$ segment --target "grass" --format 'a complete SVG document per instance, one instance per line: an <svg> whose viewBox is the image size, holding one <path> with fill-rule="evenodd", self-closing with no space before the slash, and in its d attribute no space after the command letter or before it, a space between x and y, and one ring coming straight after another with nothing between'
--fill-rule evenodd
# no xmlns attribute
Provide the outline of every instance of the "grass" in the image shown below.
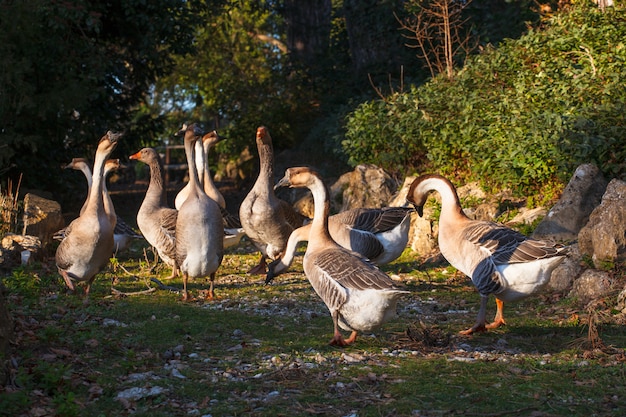
<svg viewBox="0 0 626 417"><path fill-rule="evenodd" d="M332 335L332 323L327 310L306 281L299 257L289 273L276 278L272 286L263 285L263 278L244 274L259 258L247 243L226 255L216 283L217 300L182 302L179 294L162 289L131 296L112 295L111 287L125 293L139 292L155 286L150 277L165 278L170 271L155 264L139 242L98 276L86 305L81 297L66 293L63 282L53 269L53 261L16 269L3 278L9 307L15 321L16 338L11 355L12 382L0 390L0 416L310 416L314 415L359 416L613 416L626 414L626 333L606 314L593 323L586 319L592 312L578 308L571 300L544 295L506 306L507 327L469 337L459 336L457 332L473 324L480 300L468 279L444 262L422 262L408 249L400 259L382 269L398 279L413 293L401 301L397 317L373 335L361 335L353 346L338 349L327 344ZM193 281L190 288L195 296L208 287L206 281ZM589 323L598 333L593 347L588 337ZM182 288L181 279L163 282L170 287ZM488 315L496 311L492 301Z"/></svg>

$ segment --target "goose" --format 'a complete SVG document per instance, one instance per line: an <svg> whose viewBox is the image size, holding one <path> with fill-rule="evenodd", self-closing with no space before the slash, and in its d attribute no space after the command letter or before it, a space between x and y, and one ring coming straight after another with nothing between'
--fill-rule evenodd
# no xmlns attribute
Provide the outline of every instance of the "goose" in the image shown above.
<svg viewBox="0 0 626 417"><path fill-rule="evenodd" d="M213 199L209 198L201 187L196 166L195 151L195 144L202 138L203 132L197 124L182 127L184 128L178 133L184 135L184 144L189 170L189 194L179 209L176 224L176 259L183 275L183 300L189 300L187 284L189 278L210 277L210 287L207 298L214 299L214 286L215 274L223 259L223 220L219 205Z"/></svg>
<svg viewBox="0 0 626 417"><path fill-rule="evenodd" d="M248 274L259 274L266 273L266 258L277 259L284 252L291 231L304 224L305 217L299 214L289 203L276 197L273 186L274 160L272 139L267 128L262 126L257 129L256 140L259 156L260 170L257 178L252 188L242 202L240 206L239 215L242 227L246 235L261 253L261 257L258 265L249 270Z"/></svg>
<svg viewBox="0 0 626 417"><path fill-rule="evenodd" d="M146 241L155 248L159 256L166 264L172 268L172 272L169 278L177 277L178 265L176 261L176 250L175 233L178 211L167 206L164 187L161 160L157 152L152 148L144 148L129 157L134 160L138 160L148 165L150 172L150 182L142 203L137 214L137 224Z"/></svg>
<svg viewBox="0 0 626 417"><path fill-rule="evenodd" d="M94 170L92 174L92 185L84 212L66 228L65 237L58 246L55 255L55 259L58 271L71 291L75 291L74 281L85 282L85 296L89 295L91 285L96 275L107 264L112 253L114 245L113 234L114 226L105 210L103 193L104 181L104 166L107 159L116 146L121 134L109 131L100 139L95 156Z"/></svg>
<svg viewBox="0 0 626 417"><path fill-rule="evenodd" d="M207 196L212 199L219 205L224 222L225 233L224 234L224 248L226 248L238 245L244 233L238 218L227 211L225 199L215 184L210 173L208 166L208 155L211 148L224 139L214 130L205 134L194 146L195 162L198 173L199 181ZM175 201L175 206L178 210L189 194L190 190L189 181L179 192L176 196Z"/></svg>
<svg viewBox="0 0 626 417"><path fill-rule="evenodd" d="M407 246L410 226L410 213L415 210L411 207L386 207L382 208L358 208L345 211L329 217L329 232L334 241L343 247L358 253L376 265L384 265L398 258ZM296 229L291 233L283 256L269 264L266 284L271 282L275 276L287 270L293 261L299 242L308 240L308 235L311 227L310 223Z"/></svg>
<svg viewBox="0 0 626 417"><path fill-rule="evenodd" d="M103 194L105 205L105 210L109 215L110 220L114 225L114 252L122 251L127 248L133 239L141 239L144 237L134 231L122 218L115 214L114 207L111 199L106 188L106 179L103 188ZM92 183L92 172L87 158L74 158L62 168L67 169L73 169L82 172L86 177L88 188L87 197L79 213L82 214L86 208ZM119 159L108 159L105 164L104 173L105 180L109 173L120 168L122 166ZM60 230L53 235L53 239L61 241L65 235L65 228ZM111 214L115 215L113 219Z"/></svg>
<svg viewBox="0 0 626 417"><path fill-rule="evenodd" d="M329 198L325 185L317 172L307 167L295 167L286 169L285 175L276 185L300 188L305 187L311 190L314 201L314 214L308 238L309 240L303 261L304 271L313 288L329 309L335 330L330 345L344 346L354 343L358 332L375 330L395 315L398 298L409 292L396 287L390 277L357 253L344 248L335 242L330 235L328 227ZM351 336L345 340L339 329L351 331Z"/></svg>
<svg viewBox="0 0 626 417"><path fill-rule="evenodd" d="M471 220L464 214L455 187L448 179L436 174L428 174L416 178L411 185L407 197L408 202L414 205L419 215L423 217L423 207L431 191L437 191L441 197L441 213L439 219L438 243L442 254L450 264L471 278L481 297L481 303L476 323L470 328L459 333L465 335L496 328L506 323L503 314L504 302L517 301L539 292L548 282L552 272L565 258L568 251L568 247L530 238L501 224L487 221ZM486 312L488 297L493 294L496 299L497 311L493 322L486 325Z"/></svg>

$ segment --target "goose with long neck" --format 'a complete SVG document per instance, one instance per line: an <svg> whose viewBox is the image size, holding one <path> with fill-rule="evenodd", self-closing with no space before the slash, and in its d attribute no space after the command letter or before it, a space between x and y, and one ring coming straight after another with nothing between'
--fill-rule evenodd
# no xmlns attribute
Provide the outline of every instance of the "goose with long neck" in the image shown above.
<svg viewBox="0 0 626 417"><path fill-rule="evenodd" d="M178 210L166 206L166 201L162 170L162 162L157 152L152 148L144 148L129 157L134 160L138 160L148 165L150 172L150 181L143 201L137 213L137 225L147 242L155 248L159 256L166 264L172 268L172 272L169 278L177 277L178 265L176 261L176 244L175 233Z"/></svg>
<svg viewBox="0 0 626 417"><path fill-rule="evenodd" d="M67 286L71 291L75 290L74 282L85 282L85 295L89 294L91 285L96 275L107 263L113 251L114 245L113 233L114 226L105 210L103 191L105 187L104 168L106 160L114 149L121 135L109 131L100 139L95 156L94 169L92 176L92 185L84 212L66 228L65 237L60 243L55 254L56 265Z"/></svg>
<svg viewBox="0 0 626 417"><path fill-rule="evenodd" d="M183 128L179 133L184 135L184 144L189 170L189 193L179 210L176 225L176 259L183 275L183 300L189 300L187 285L189 278L210 277L210 287L207 298L214 299L214 284L216 272L223 260L223 242L224 234L223 221L220 208L216 202L207 196L200 184L194 152L195 144L203 137L203 132L198 125L183 126Z"/></svg>
<svg viewBox="0 0 626 417"><path fill-rule="evenodd" d="M249 274L259 274L266 273L266 258L276 259L281 256L287 244L288 239L292 231L304 224L305 217L296 212L294 208L287 202L276 197L274 190L274 156L272 139L267 128L262 126L257 129L256 136L256 142L258 150L260 169L259 174L252 188L241 204L239 212L240 221L245 233L261 253L259 264L249 270Z"/></svg>
<svg viewBox="0 0 626 417"><path fill-rule="evenodd" d="M197 141L194 145L194 160L200 182L202 183L205 178L205 167L206 161L204 153L202 141ZM177 194L174 201L174 206L178 211L182 205L189 195L191 187L190 181L192 181L190 177L187 183Z"/></svg>
<svg viewBox="0 0 626 417"><path fill-rule="evenodd" d="M535 240L503 225L492 222L469 219L463 211L455 187L448 179L436 174L422 175L414 180L409 189L407 201L415 206L419 215L423 217L423 207L431 191L437 191L441 197L441 213L439 219L438 240L441 253L450 264L471 278L481 297L481 303L476 323L470 328L459 333L466 335L499 327L505 323L503 312L504 302L510 302L519 300L541 291L548 282L553 271L566 257L569 248L560 245L556 245L543 240ZM486 325L486 313L487 303L489 295L495 295L497 310L494 322Z"/></svg>
<svg viewBox="0 0 626 417"><path fill-rule="evenodd" d="M108 159L105 164L105 186L103 190L105 206L105 211L109 214L112 224L114 219L114 252L125 249L129 244L132 239L140 239L144 237L136 233L124 220L115 213L114 207L108 191L106 189L106 179L110 173L123 166L118 159ZM73 158L72 161L64 166L65 169L72 169L83 172L86 178L88 187L87 193L87 197L79 213L82 214L86 208L92 184L92 171L86 158ZM55 233L53 239L61 241L65 236L65 228ZM113 213L115 216L113 220L111 216Z"/></svg>
<svg viewBox="0 0 626 417"><path fill-rule="evenodd" d="M309 239L303 262L304 271L313 288L329 309L335 330L330 345L344 346L355 342L358 332L373 331L394 316L398 299L408 292L396 287L391 278L368 261L357 254L338 245L332 238L328 229L329 198L325 185L317 172L305 167L288 168L284 176L276 185L311 189L314 201L314 214L309 235ZM351 331L351 336L345 340L339 329Z"/></svg>
<svg viewBox="0 0 626 417"><path fill-rule="evenodd" d="M330 216L328 224L330 234L334 241L343 247L356 252L368 259L374 264L379 266L391 262L399 257L407 245L410 226L410 214L415 210L411 207L385 207L383 208L358 208L349 210ZM294 259L298 244L303 241L307 241L311 227L310 223L296 229L291 233L283 256L271 263L268 267L268 271L265 282L270 283L274 277L286 271L291 265Z"/></svg>

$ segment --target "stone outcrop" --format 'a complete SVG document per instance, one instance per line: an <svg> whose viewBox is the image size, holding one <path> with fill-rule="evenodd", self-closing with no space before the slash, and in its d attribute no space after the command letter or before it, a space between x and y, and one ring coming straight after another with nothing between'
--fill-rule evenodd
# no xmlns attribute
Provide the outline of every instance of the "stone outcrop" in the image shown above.
<svg viewBox="0 0 626 417"><path fill-rule="evenodd" d="M604 262L621 262L626 261L626 182L614 178L608 185L600 203L592 212L587 223L580 231L578 235L578 240L581 252L591 257L595 267L600 268Z"/></svg>
<svg viewBox="0 0 626 417"><path fill-rule="evenodd" d="M54 234L65 226L60 204L58 202L44 198L32 193L27 193L24 199L24 224L23 235L28 235L37 237L41 243L44 251L53 240L52 238Z"/></svg>
<svg viewBox="0 0 626 417"><path fill-rule="evenodd" d="M565 241L577 239L580 230L586 224L590 214L600 202L607 185L607 181L596 166L591 164L585 164L578 167L566 187L560 199L539 224L532 235L535 238L547 238L559 241Z"/></svg>
<svg viewBox="0 0 626 417"><path fill-rule="evenodd" d="M338 212L360 207L377 208L387 206L392 199L397 190L397 185L395 180L386 172L382 168L372 165L358 165L354 170L343 175L330 187L331 211Z"/></svg>

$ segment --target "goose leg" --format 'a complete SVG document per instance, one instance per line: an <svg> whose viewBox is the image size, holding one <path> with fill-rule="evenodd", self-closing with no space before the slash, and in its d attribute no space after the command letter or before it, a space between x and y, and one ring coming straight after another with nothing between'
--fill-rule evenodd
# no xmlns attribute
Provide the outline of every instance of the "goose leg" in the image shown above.
<svg viewBox="0 0 626 417"><path fill-rule="evenodd" d="M210 287L206 296L205 299L209 300L213 300L215 297L214 289L214 285L215 273L212 273L210 276Z"/></svg>
<svg viewBox="0 0 626 417"><path fill-rule="evenodd" d="M187 287L188 275L187 273L183 273L183 301L189 301L190 299L189 292L188 294Z"/></svg>
<svg viewBox="0 0 626 417"><path fill-rule="evenodd" d="M487 329L494 329L502 325L506 325L506 323L503 317L503 303L500 299L496 298L497 311L493 322L487 325L486 326Z"/></svg>
<svg viewBox="0 0 626 417"><path fill-rule="evenodd" d="M266 272L267 267L266 260L264 255L262 255L258 265L257 265L249 270L248 273L252 275L265 274Z"/></svg>
<svg viewBox="0 0 626 417"><path fill-rule="evenodd" d="M469 329L459 332L460 334L465 335L470 335L476 332L483 332L487 330L485 325L486 321L486 310L487 306L488 296L481 295L481 302L477 320L473 327Z"/></svg>
<svg viewBox="0 0 626 417"><path fill-rule="evenodd" d="M343 347L353 343L356 340L357 332L353 331L351 335L348 339L344 339L343 336L339 330L338 322L339 312L335 310L332 314L332 316L334 327L334 335L329 344L333 346L339 346Z"/></svg>

